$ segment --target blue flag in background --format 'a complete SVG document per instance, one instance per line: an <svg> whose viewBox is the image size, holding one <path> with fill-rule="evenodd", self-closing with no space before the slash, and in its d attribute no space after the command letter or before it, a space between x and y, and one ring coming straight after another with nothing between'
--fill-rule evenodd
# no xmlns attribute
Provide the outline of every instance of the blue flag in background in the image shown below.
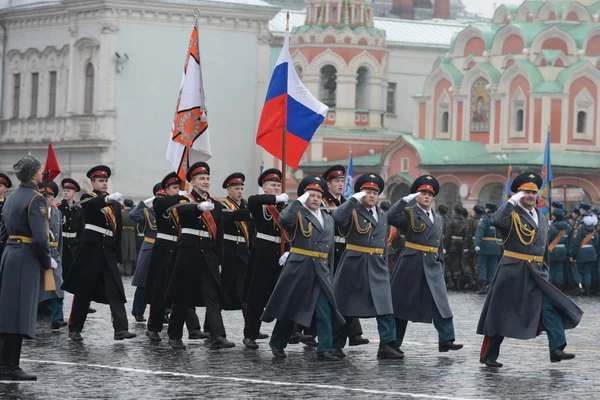
<svg viewBox="0 0 600 400"><path fill-rule="evenodd" d="M544 159L541 173L543 181L542 187L540 188L538 200L537 207L543 215L547 215L550 211L551 203L551 184L553 179L552 176L551 155L550 146L550 133L548 130L547 138L547 142L545 148L544 155Z"/></svg>
<svg viewBox="0 0 600 400"><path fill-rule="evenodd" d="M353 171L353 161L352 154L350 151L349 157L349 161L346 175L344 188L343 195L346 199L348 199L353 195L354 191L353 186L354 186Z"/></svg>

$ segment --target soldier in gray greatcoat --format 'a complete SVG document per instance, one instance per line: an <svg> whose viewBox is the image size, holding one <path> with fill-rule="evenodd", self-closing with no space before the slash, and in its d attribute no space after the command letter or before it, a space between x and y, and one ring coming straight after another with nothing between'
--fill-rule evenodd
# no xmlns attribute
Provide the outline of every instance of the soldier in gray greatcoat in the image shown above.
<svg viewBox="0 0 600 400"><path fill-rule="evenodd" d="M56 290L48 291L42 291L40 295L40 302L49 301L51 313L51 329L58 329L67 325L64 320L63 307L64 291L60 288L63 282L62 257L63 244L62 229L62 215L60 211L53 202L59 191L57 184L53 182L48 183L44 182L39 185L41 193L46 197L48 205L48 215L50 215L49 228L51 257L56 261L58 267L53 271Z"/></svg>
<svg viewBox="0 0 600 400"><path fill-rule="evenodd" d="M6 194L11 187L12 187L12 183L10 179L6 174L0 173L0 226L2 223L2 219L3 207L5 203L6 199ZM5 245L0 238L0 260L2 257L3 250Z"/></svg>
<svg viewBox="0 0 600 400"><path fill-rule="evenodd" d="M132 281L132 286L136 287L132 309L132 314L137 322L142 322L146 321L144 315L146 307L145 296L145 288L153 246L156 239L157 232L155 212L153 206L153 202L158 191L162 189L162 183L157 183L153 188L153 197L140 202L137 206L132 209L130 213L130 218L140 226L144 226L144 241L137 257L137 262Z"/></svg>
<svg viewBox="0 0 600 400"><path fill-rule="evenodd" d="M511 185L511 189L515 194L492 216L492 223L505 240L504 253L495 276L490 286L478 324L477 333L485 336L480 355L480 362L490 367L503 367L497 360L502 340L506 337L524 340L534 338L542 331L546 331L548 337L551 363L574 358L574 354L565 353L566 342L565 329L575 328L580 322L583 311L558 289L548 282L548 223L542 214L536 209L537 195L543 179L539 174L527 172L518 176Z"/></svg>
<svg viewBox="0 0 600 400"><path fill-rule="evenodd" d="M442 242L444 233L443 217L433 211L431 207L433 199L439 190L439 182L431 175L423 175L415 180L411 188L411 194L398 201L388 212L389 222L406 236L405 247L398 261L391 280L397 339L396 346L400 347L403 341L408 321L427 323L433 323L438 333L439 351L460 350L464 345L454 344L455 336L452 313L450 307L444 277L444 263ZM416 205L407 207L412 200L416 200Z"/></svg>
<svg viewBox="0 0 600 400"><path fill-rule="evenodd" d="M33 156L26 156L17 162L13 167L21 184L7 200L3 210L3 223L0 229L0 239L7 243L0 265L0 380L37 380L37 377L26 373L19 367L22 342L23 338L34 338L39 297L44 270L57 267L56 261L51 258L47 225L48 211L46 199L38 192L38 184L42 182L42 170L40 161Z"/></svg>
<svg viewBox="0 0 600 400"><path fill-rule="evenodd" d="M387 215L376 206L377 200L384 187L384 180L377 174L365 174L357 179L354 187L355 193L352 198L336 209L332 215L336 223L346 235L346 248L340 260L333 283L334 295L340 311L346 320L346 323L335 336L333 344L333 355L344 356L343 351L353 318L371 318L376 317L380 339L378 358L387 358L400 359L405 358L395 346L396 332L393 314L392 299L387 261L387 244L389 229L387 222Z"/></svg>
<svg viewBox="0 0 600 400"><path fill-rule="evenodd" d="M286 257L285 264L261 319L267 323L277 319L270 343L273 355L278 358L286 358L284 350L294 329L294 323L309 327L314 316L316 320L316 332L318 337L317 358L324 361L339 361L338 357L332 354L332 327L337 330L346 323L337 308L332 289L334 250L334 235L335 225L332 217L320 210L323 194L326 189L324 178L310 176L303 179L298 188L299 198L283 211L280 216L280 225L286 229L291 240L291 248Z"/></svg>

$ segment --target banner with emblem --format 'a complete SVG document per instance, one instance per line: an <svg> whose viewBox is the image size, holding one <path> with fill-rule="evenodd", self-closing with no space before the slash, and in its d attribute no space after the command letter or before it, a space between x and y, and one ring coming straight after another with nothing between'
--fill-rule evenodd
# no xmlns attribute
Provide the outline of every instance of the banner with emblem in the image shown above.
<svg viewBox="0 0 600 400"><path fill-rule="evenodd" d="M190 165L196 162L209 160L212 156L208 129L206 105L199 48L197 25L195 25L192 32L187 53L174 120L168 146L166 157L173 167L182 181L186 182L186 174Z"/></svg>
<svg viewBox="0 0 600 400"><path fill-rule="evenodd" d="M345 181L343 194L344 198L348 199L353 195L354 191L353 165L353 161L352 152L350 152L349 155L349 159L347 171L345 178Z"/></svg>

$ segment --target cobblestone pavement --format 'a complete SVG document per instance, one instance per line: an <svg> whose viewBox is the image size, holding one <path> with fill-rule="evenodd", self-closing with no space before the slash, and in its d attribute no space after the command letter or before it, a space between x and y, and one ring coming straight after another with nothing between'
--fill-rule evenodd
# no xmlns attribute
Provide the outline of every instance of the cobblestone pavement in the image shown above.
<svg viewBox="0 0 600 400"><path fill-rule="evenodd" d="M246 350L242 344L243 319L240 312L224 312L228 338L236 343L236 348L214 351L209 350L199 341L184 340L189 347L183 351L173 351L168 347L165 328L160 344L150 343L145 336L145 324L130 321L130 330L139 335L131 341L114 341L108 305L92 304L99 311L89 317L83 332L84 342L76 343L68 340L65 328L56 333L49 329L49 320L39 320L37 340L24 342L22 366L25 370L38 375L38 382L20 383L0 382L0 399L81 399L85 398L130 399L233 398L351 398L498 399L594 398L600 387L597 364L600 353L595 327L599 321L600 301L595 298L577 298L578 303L586 312L579 328L567 332L568 349L578 355L574 360L551 364L545 335L529 341L505 340L499 360L505 364L504 368L491 371L477 362L482 338L474 333L484 297L475 294L450 293L450 301L455 317L457 342L465 344L464 350L452 353L438 353L437 348L437 334L431 324L410 324L403 348L407 358L402 361L380 361L376 358L377 335L375 320L363 320L364 335L373 341L365 346L346 348L347 358L337 363L316 362L316 353L299 345L290 345L287 350L288 358L282 361L274 361L268 348L268 340L261 341L259 351ZM130 313L134 289L126 277L124 281L128 298L127 308ZM69 313L72 297L65 298L65 316ZM262 331L269 334L274 324L264 324ZM198 309L200 317L204 320L204 309Z"/></svg>

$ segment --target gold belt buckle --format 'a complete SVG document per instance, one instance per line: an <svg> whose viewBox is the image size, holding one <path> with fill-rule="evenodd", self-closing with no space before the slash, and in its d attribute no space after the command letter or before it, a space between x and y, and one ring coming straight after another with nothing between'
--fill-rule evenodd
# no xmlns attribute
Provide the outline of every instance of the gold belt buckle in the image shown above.
<svg viewBox="0 0 600 400"><path fill-rule="evenodd" d="M433 252L431 253L435 252L433 247L431 245L429 248L429 252Z"/></svg>

